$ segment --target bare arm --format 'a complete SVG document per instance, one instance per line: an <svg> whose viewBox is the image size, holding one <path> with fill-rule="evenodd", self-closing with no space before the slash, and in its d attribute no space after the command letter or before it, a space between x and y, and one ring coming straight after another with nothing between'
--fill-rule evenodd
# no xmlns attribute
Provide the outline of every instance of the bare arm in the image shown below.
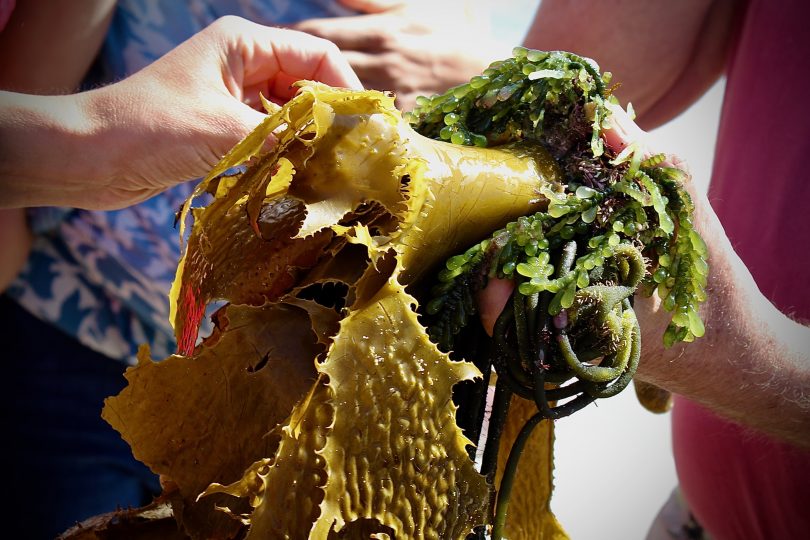
<svg viewBox="0 0 810 540"><path fill-rule="evenodd" d="M525 40L526 47L547 50L568 50L595 59L603 70L613 72L615 82L622 84L615 92L622 102L632 102L637 112L640 125L647 129L660 125L680 113L708 89L723 71L734 31L739 3L731 0L686 0L674 2L666 0L604 2L599 0L543 0Z"/></svg>
<svg viewBox="0 0 810 540"><path fill-rule="evenodd" d="M648 299L638 298L635 307L642 329L642 357L636 376L699 403L738 423L804 447L810 447L810 328L791 319L776 308L760 290L746 266L736 253L719 220L705 195L692 190L691 194L695 205L695 227L705 240L709 254L709 271L706 302L701 306L701 316L705 323L705 335L691 343L678 342L670 348L663 347L662 336L672 314L664 310L658 296ZM635 139L648 148L648 154L655 154L654 143L619 109L615 109L612 118L614 128L605 132L606 143L614 149Z"/></svg>
<svg viewBox="0 0 810 540"><path fill-rule="evenodd" d="M52 0L46 3L29 0L17 0L15 9L7 26L0 35L0 88L20 92L43 94L61 94L75 91L96 56L108 28L115 4L115 0Z"/></svg>
<svg viewBox="0 0 810 540"><path fill-rule="evenodd" d="M15 279L27 260L31 245L32 238L26 222L25 210L21 209L0 209L0 293Z"/></svg>
<svg viewBox="0 0 810 540"><path fill-rule="evenodd" d="M738 423L804 447L810 447L810 329L790 319L769 302L759 289L750 273L733 249L720 222L705 196L692 194L695 205L695 227L705 240L709 253L709 271L706 302L701 306L701 316L705 324L705 335L690 343L677 343L670 348L664 348L662 337L672 314L664 310L658 297L648 298L638 295L634 307L642 329L642 354L636 377L693 400ZM490 335L496 319L512 291L513 283L492 280L479 297L481 320ZM615 150L634 140L649 148L644 134L619 109L612 113L613 128L603 133L607 144Z"/></svg>
<svg viewBox="0 0 810 540"><path fill-rule="evenodd" d="M28 0L18 0L10 21L0 34L0 89L13 90L30 94L60 94L75 91L97 53L108 27L115 0L55 0L45 3ZM26 221L25 210L21 208L0 209L0 291L4 290L20 271L28 256L32 239Z"/></svg>
<svg viewBox="0 0 810 540"><path fill-rule="evenodd" d="M657 298L635 303L642 327L643 356L636 376L696 401L737 422L803 446L810 447L810 329L790 319L769 302L760 291L746 267L734 251L718 219L704 196L698 194L696 224L709 248L710 273L707 290L708 298L701 311L706 324L706 335L690 344L679 343L668 349L663 347L661 337L669 318Z"/></svg>

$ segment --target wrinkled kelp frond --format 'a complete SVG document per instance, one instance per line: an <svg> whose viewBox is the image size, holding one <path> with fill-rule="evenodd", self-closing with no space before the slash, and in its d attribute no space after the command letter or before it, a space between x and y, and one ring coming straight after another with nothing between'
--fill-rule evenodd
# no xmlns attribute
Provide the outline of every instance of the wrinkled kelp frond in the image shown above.
<svg viewBox="0 0 810 540"><path fill-rule="evenodd" d="M122 395L109 401L105 415L134 447L137 456L179 485L184 510L208 511L214 499L239 524L248 524L248 537L326 538L330 533L362 523L364 531L373 523L399 537L463 538L477 525L486 524L491 490L468 457L469 442L456 425L452 389L456 382L481 375L471 363L453 361L433 345L416 316L416 300L404 289L453 252L517 217L546 206L540 186L559 186L560 170L544 149L531 144L495 149L465 148L420 137L401 118L390 97L380 93L343 91L312 83L303 86L300 93L230 153L196 191L211 198L205 207L188 209L194 220L172 294L173 318L182 355L157 363L146 361L129 375L132 384ZM176 367L193 371L215 349L230 347L228 328L239 341L232 374L197 381L200 395L185 395L184 413L201 418L198 425L168 412L163 419L149 409L166 403L135 403L142 372ZM306 330L316 349L281 354L254 346L256 332L293 346L302 343L271 319L232 326L231 310L272 310L291 304L311 320L294 322ZM240 477L217 468L205 473L188 462L165 464L173 448L167 438L182 438L190 459L205 459L213 432L229 445L251 447L253 457L231 458L229 449L216 449L222 460L245 473ZM283 375L263 387L233 386L240 376L250 383L276 363L307 371L312 389L290 386ZM258 423L251 409L240 408L246 396L272 391L281 384L297 403L265 404L275 409ZM229 321L227 328L197 345L199 323L206 306L217 299L231 302L216 319ZM251 430L221 421L227 405L209 402L208 393L227 395ZM299 304L326 310L341 321L338 329L323 323ZM141 428L145 415L160 422L161 436ZM261 145L272 133L277 145L263 155ZM162 379L151 384L175 388ZM246 509L234 496L250 503Z"/></svg>

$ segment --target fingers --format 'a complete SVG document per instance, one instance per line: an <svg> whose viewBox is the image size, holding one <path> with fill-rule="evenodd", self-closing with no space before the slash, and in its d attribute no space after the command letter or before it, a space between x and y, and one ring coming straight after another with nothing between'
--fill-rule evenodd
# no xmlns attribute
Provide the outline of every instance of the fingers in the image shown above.
<svg viewBox="0 0 810 540"><path fill-rule="evenodd" d="M606 107L609 109L610 113L609 119L610 127L603 129L603 137L606 143L614 152L619 153L630 144L634 142L641 142L645 140L647 134L640 128L623 108L613 103L606 103Z"/></svg>
<svg viewBox="0 0 810 540"><path fill-rule="evenodd" d="M291 84L303 79L315 80L332 86L362 89L362 85L346 59L341 54L334 44L320 38L291 30L275 28L259 27L253 40L247 40L243 53L246 86L266 80L275 80L276 94L280 96L292 92L288 90Z"/></svg>
<svg viewBox="0 0 810 540"><path fill-rule="evenodd" d="M656 150L661 147L656 143L654 135L641 129L623 108L613 103L605 103L611 114L608 118L609 126L603 129L602 136L607 146L615 152L619 153L632 143L637 143L645 159L656 154L663 153ZM669 166L676 167L688 173L687 165L679 157L668 154L663 164Z"/></svg>
<svg viewBox="0 0 810 540"><path fill-rule="evenodd" d="M270 95L287 99L295 93L290 84L302 80L315 80L334 86L361 89L362 85L349 64L334 44L314 36L286 29L265 27L236 17L226 17L213 24L214 31L221 34L226 53L226 68L231 71L230 76L244 89L266 88Z"/></svg>
<svg viewBox="0 0 810 540"><path fill-rule="evenodd" d="M483 326L488 335L492 336L495 323L505 306L514 289L514 280L492 278L488 280L486 287L478 293L477 298L480 319Z"/></svg>
<svg viewBox="0 0 810 540"><path fill-rule="evenodd" d="M229 141L224 149L226 151L248 134L266 118L265 114L247 105L240 103L234 101L228 109L226 117L234 124L232 130L235 140Z"/></svg>
<svg viewBox="0 0 810 540"><path fill-rule="evenodd" d="M406 59L393 53L384 53L372 54L356 51L343 51L344 55L366 88L382 91L394 92L396 96L396 107L403 111L411 110L414 106L416 98L420 95L428 95L438 90L428 85L435 80L425 81L425 77L431 76L423 66L413 63Z"/></svg>
<svg viewBox="0 0 810 540"><path fill-rule="evenodd" d="M363 52L353 51L344 51L344 56L350 64L357 75L363 82L367 88L384 91L403 86L402 83L394 74L396 68L393 64L394 59L392 55L384 54L371 54Z"/></svg>
<svg viewBox="0 0 810 540"><path fill-rule="evenodd" d="M406 6L406 2L402 0L339 0L339 2L347 8L366 13L378 13Z"/></svg>
<svg viewBox="0 0 810 540"><path fill-rule="evenodd" d="M291 28L331 41L342 50L364 51L372 53L389 49L389 37L394 31L391 22L391 18L387 16L372 16L364 15L355 17L343 17L331 19L311 19L294 24Z"/></svg>

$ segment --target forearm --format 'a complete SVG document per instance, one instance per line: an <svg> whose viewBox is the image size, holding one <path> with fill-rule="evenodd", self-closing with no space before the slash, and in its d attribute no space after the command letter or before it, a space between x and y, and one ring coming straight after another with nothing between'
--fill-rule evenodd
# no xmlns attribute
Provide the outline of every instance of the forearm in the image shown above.
<svg viewBox="0 0 810 540"><path fill-rule="evenodd" d="M638 376L702 404L726 417L755 429L804 446L810 446L810 328L802 326L777 310L761 293L747 269L734 252L717 219L704 199L697 223L706 240L710 254L710 271L707 298L701 312L706 324L705 336L687 344L679 343L667 350L662 346L661 337L667 318L652 302L637 302L643 326L643 355Z"/></svg>
<svg viewBox="0 0 810 540"><path fill-rule="evenodd" d="M3 194L0 203L2 208L31 206L81 204L88 191L88 178L102 178L105 173L103 137L98 137L90 111L91 107L85 94L66 96L34 96L0 91L0 180ZM90 156L88 149L94 150Z"/></svg>
<svg viewBox="0 0 810 540"><path fill-rule="evenodd" d="M259 93L274 101L286 101L296 90L290 84L303 79L316 80L336 86L360 87L359 81L333 44L301 33L258 25L235 17L224 17L142 70L119 83L71 96L35 96L0 92L0 208L43 205L58 205L92 209L114 209L138 203L176 184L199 177L209 171L229 149L266 118L244 102L258 103Z"/></svg>
<svg viewBox="0 0 810 540"><path fill-rule="evenodd" d="M562 0L544 0L524 42L527 47L545 50L569 50L596 60L602 69L614 73L614 82L621 83L615 92L622 102L632 102L638 115L639 124L647 129L657 126L677 115L709 88L722 72L731 40L738 3L727 0L694 0L671 2L666 0L607 2L588 0L573 2Z"/></svg>
<svg viewBox="0 0 810 540"><path fill-rule="evenodd" d="M115 4L114 0L55 0L47 3L25 0L18 0L11 19L0 35L0 88L30 94L57 94L73 92L78 86L96 55L106 32ZM48 134L40 133L33 140L25 137L25 133L17 128L27 124L27 116L34 111L21 109L18 102L16 111L5 109L17 102L12 96L2 95L0 99L0 131L0 164L2 168L0 206L23 206L30 195L22 196L12 193L14 187L23 188L34 185L26 175L13 172L12 160L20 159L18 170L33 172L45 162L35 156L27 158L25 153L31 151L40 141L57 142ZM24 266L30 250L32 236L27 226L25 210L21 208L0 209L0 291L4 290ZM69 168L71 159L60 165L58 178ZM50 154L62 153L54 146L43 149ZM39 111L38 115L47 115L49 111ZM8 122L12 124L13 131L9 132ZM29 100L27 106L35 104Z"/></svg>

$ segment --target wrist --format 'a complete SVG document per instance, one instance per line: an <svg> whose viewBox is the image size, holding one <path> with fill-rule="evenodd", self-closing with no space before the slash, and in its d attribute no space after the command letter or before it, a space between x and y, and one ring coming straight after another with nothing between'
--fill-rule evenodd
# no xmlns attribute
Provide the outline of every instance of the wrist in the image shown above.
<svg viewBox="0 0 810 540"><path fill-rule="evenodd" d="M76 164L76 172L80 174L78 180L91 181L94 192L86 194L81 206L87 208L112 208L121 205L115 200L110 198L110 191L120 184L127 161L137 154L135 149L130 146L138 134L134 132L127 134L120 127L128 113L125 104L109 86L75 95L83 124L80 131L80 136L74 139L77 145L75 150L79 157Z"/></svg>
<svg viewBox="0 0 810 540"><path fill-rule="evenodd" d="M93 127L87 116L81 95L57 96L42 96L3 92L0 107L0 177L3 184L4 194L2 207L15 207L75 204L80 202L79 191L85 186L92 171L85 152L88 140L92 135Z"/></svg>
<svg viewBox="0 0 810 540"><path fill-rule="evenodd" d="M667 313L654 310L655 301L636 302L637 312L642 320L643 342L643 355L637 375L642 379L684 396L731 420L787 440L807 445L808 412L810 405L810 372L807 349L810 338L810 331L783 314L761 293L749 271L733 250L713 214L705 206L702 218L702 231L710 252L710 271L707 300L701 307L700 313L706 325L705 335L691 343L677 343L666 349L661 342L661 325L665 323Z"/></svg>

